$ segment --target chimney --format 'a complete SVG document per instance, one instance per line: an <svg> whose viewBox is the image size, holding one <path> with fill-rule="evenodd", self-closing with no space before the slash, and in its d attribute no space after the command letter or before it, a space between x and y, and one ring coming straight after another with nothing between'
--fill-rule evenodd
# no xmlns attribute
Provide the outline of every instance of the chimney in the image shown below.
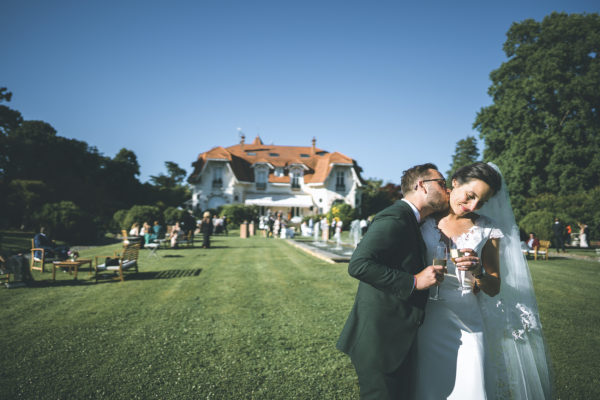
<svg viewBox="0 0 600 400"><path fill-rule="evenodd" d="M245 136L243 133L240 136L240 145L242 149L244 148Z"/></svg>
<svg viewBox="0 0 600 400"><path fill-rule="evenodd" d="M316 153L316 139L317 138L313 137L312 142L312 155L315 155Z"/></svg>

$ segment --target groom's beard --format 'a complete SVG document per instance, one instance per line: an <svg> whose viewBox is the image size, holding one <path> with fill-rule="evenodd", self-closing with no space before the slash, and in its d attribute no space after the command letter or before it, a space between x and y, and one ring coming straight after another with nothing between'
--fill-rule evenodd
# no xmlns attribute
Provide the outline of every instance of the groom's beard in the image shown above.
<svg viewBox="0 0 600 400"><path fill-rule="evenodd" d="M435 212L439 212L448 210L449 206L448 201L449 199L443 194L439 192L430 192L430 196L428 193L428 204L431 209Z"/></svg>

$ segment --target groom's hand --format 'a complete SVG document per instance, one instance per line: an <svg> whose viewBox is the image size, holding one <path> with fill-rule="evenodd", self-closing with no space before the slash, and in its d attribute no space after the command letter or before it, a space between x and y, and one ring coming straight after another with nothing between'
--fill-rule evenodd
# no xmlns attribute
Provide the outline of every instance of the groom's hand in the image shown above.
<svg viewBox="0 0 600 400"><path fill-rule="evenodd" d="M433 265L427 267L417 274L415 276L416 280L415 287L416 290L425 290L437 284L442 282L444 278L445 267L438 265Z"/></svg>

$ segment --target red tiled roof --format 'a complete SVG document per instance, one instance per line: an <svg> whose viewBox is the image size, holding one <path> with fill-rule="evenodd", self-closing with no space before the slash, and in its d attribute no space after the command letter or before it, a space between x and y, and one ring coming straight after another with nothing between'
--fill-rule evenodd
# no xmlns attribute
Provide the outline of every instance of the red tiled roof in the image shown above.
<svg viewBox="0 0 600 400"><path fill-rule="evenodd" d="M288 167L294 164L301 164L307 167L304 171L304 183L320 183L325 181L329 174L333 164L346 164L354 166L360 180L360 169L354 160L338 152L331 153L315 147L307 146L295 146L265 145L258 135L250 145L242 143L225 148L219 146L199 155L197 160L193 164L194 170L187 180L191 182L199 175L208 159L220 159L229 161L236 178L241 181L254 182L254 170L253 165L257 163L268 163L275 167ZM288 175L276 177L272 169L269 174L269 183L289 183L290 179Z"/></svg>

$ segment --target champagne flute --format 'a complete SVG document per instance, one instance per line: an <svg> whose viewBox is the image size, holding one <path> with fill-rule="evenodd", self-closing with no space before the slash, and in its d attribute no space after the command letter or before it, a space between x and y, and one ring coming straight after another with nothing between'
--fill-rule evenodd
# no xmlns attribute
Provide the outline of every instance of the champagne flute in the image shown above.
<svg viewBox="0 0 600 400"><path fill-rule="evenodd" d="M432 265L436 266L440 265L445 268L447 264L447 246L437 246L435 250L434 255L432 262ZM435 295L430 295L429 299L434 301L438 301L443 300L439 295L439 282L436 286L436 291Z"/></svg>
<svg viewBox="0 0 600 400"><path fill-rule="evenodd" d="M461 251L457 243L457 238L452 238L450 244L450 254L451 260L455 267L455 271L457 279L459 283L458 290L462 292L469 291L471 290L471 287L468 281L467 282L468 278L466 274L467 271L459 270L456 264L456 259L469 255L469 253Z"/></svg>

